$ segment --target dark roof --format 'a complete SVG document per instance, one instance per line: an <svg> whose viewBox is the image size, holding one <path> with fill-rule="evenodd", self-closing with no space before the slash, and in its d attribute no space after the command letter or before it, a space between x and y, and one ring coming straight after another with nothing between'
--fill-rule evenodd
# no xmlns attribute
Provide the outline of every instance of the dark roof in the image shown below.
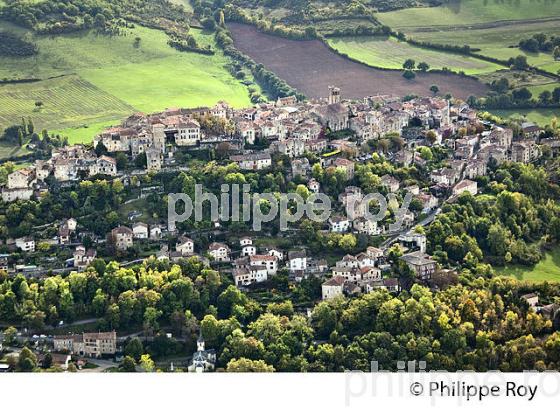
<svg viewBox="0 0 560 410"><path fill-rule="evenodd" d="M345 280L345 278L341 276L335 276L323 283L324 286L341 286L344 284Z"/></svg>

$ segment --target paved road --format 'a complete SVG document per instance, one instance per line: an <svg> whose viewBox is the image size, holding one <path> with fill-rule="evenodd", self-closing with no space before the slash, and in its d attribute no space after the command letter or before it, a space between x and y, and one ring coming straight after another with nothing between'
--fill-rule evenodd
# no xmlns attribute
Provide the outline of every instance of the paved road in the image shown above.
<svg viewBox="0 0 560 410"><path fill-rule="evenodd" d="M118 363L116 363L111 360L107 360L90 358L86 358L85 360L98 366L97 368L89 369L83 369L78 372L83 373L99 373L103 372L109 368L118 366Z"/></svg>
<svg viewBox="0 0 560 410"><path fill-rule="evenodd" d="M411 228L402 230L395 233L391 234L391 237L381 244L380 249L386 249L397 240L400 235L405 234L412 233L416 226L425 226L433 222L436 217L441 211L441 206L433 211L425 218L421 221L417 223Z"/></svg>

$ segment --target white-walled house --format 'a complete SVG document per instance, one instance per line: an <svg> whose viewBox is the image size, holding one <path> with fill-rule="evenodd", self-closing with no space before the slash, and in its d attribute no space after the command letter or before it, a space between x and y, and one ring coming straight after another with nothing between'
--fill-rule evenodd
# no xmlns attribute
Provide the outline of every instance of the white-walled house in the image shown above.
<svg viewBox="0 0 560 410"><path fill-rule="evenodd" d="M268 275L276 275L278 268L278 261L275 256L265 255L253 255L249 257L249 263L251 267L257 267L262 266L266 268Z"/></svg>
<svg viewBox="0 0 560 410"><path fill-rule="evenodd" d="M190 238L183 236L181 236L178 241L175 247L176 251L180 253L182 256L191 255L194 253L194 241Z"/></svg>
<svg viewBox="0 0 560 410"><path fill-rule="evenodd" d="M218 262L230 262L230 249L226 244L214 242L209 245L208 252L213 259Z"/></svg>
<svg viewBox="0 0 560 410"><path fill-rule="evenodd" d="M340 276L335 276L322 284L322 299L325 300L332 299L339 296L343 296L343 289L345 281L344 277Z"/></svg>
<svg viewBox="0 0 560 410"><path fill-rule="evenodd" d="M147 239L148 237L148 225L142 222L138 222L134 224L133 223L132 229L134 238L139 239Z"/></svg>
<svg viewBox="0 0 560 410"><path fill-rule="evenodd" d="M278 249L274 248L270 248L269 250L268 248L268 255L274 256L280 261L282 261L284 258L284 252Z"/></svg>
<svg viewBox="0 0 560 410"><path fill-rule="evenodd" d="M247 256L251 256L256 255L257 251L256 247L253 245L244 245L241 251L241 255L242 257Z"/></svg>
<svg viewBox="0 0 560 410"><path fill-rule="evenodd" d="M341 233L348 232L351 226L351 222L348 217L335 215L328 220L331 232L337 233Z"/></svg>
<svg viewBox="0 0 560 410"><path fill-rule="evenodd" d="M133 246L133 230L125 226L120 226L113 229L110 233L110 237L115 245L118 251L123 251Z"/></svg>
<svg viewBox="0 0 560 410"><path fill-rule="evenodd" d="M175 134L175 141L176 145L181 146L192 146L197 145L201 138L200 125L196 120L191 120L187 122L182 123L177 126L177 131Z"/></svg>
<svg viewBox="0 0 560 410"><path fill-rule="evenodd" d="M300 271L305 271L307 268L307 258L305 250L297 250L295 251L288 251L288 267L291 272Z"/></svg>
<svg viewBox="0 0 560 410"><path fill-rule="evenodd" d="M35 241L33 238L29 237L20 237L22 238L17 238L15 242L16 247L25 252L34 252L35 250Z"/></svg>
<svg viewBox="0 0 560 410"><path fill-rule="evenodd" d="M253 241L251 237L243 237L239 240L241 248L242 247L243 247L254 244L253 243Z"/></svg>
<svg viewBox="0 0 560 410"><path fill-rule="evenodd" d="M256 255L257 251L257 247L253 245L253 241L252 238L248 237L243 237L239 240L241 248L241 257Z"/></svg>
<svg viewBox="0 0 560 410"><path fill-rule="evenodd" d="M256 266L252 267L241 267L233 269L233 278L236 286L246 286L255 283L263 282L267 280L268 276L266 267L262 266Z"/></svg>
<svg viewBox="0 0 560 410"><path fill-rule="evenodd" d="M457 184L453 189L453 194L455 195L459 195L463 193L464 192L470 192L472 196L473 195L476 195L478 191L477 184L477 183L478 182L466 179Z"/></svg>
<svg viewBox="0 0 560 410"><path fill-rule="evenodd" d="M149 238L153 240L157 240L161 239L163 231L162 230L162 226L160 225L151 225L149 231Z"/></svg>
<svg viewBox="0 0 560 410"><path fill-rule="evenodd" d="M82 245L78 245L73 253L73 257L74 267L81 269L86 267L94 260L97 255L97 253L94 249L90 249L86 250L86 248Z"/></svg>

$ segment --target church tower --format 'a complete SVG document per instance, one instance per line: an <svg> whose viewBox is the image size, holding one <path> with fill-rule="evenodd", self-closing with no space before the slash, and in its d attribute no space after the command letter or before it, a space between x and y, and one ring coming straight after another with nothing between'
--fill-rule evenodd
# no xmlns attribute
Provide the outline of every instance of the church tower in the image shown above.
<svg viewBox="0 0 560 410"><path fill-rule="evenodd" d="M197 351L201 352L204 351L205 351L205 342L201 332L200 331L197 341Z"/></svg>
<svg viewBox="0 0 560 410"><path fill-rule="evenodd" d="M341 98L340 89L340 88L333 86L329 86L329 91L328 104L333 104L340 103Z"/></svg>

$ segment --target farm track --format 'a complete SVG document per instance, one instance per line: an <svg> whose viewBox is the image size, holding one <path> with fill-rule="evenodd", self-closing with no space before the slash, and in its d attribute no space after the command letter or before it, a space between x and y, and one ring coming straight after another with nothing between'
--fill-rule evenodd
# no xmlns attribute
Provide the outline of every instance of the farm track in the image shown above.
<svg viewBox="0 0 560 410"><path fill-rule="evenodd" d="M465 98L471 95L484 95L487 91L486 85L474 79L451 74L433 73L418 73L415 79L411 81L404 79L400 70L386 70L373 68L361 63L354 62L330 50L325 44L318 40L306 41L290 40L262 33L252 26L230 23L228 26L233 36L235 46L241 51L274 72L291 85L309 97L316 98L325 96L328 85L335 85L342 88L344 96L348 98L362 98L369 95L387 94L401 96L412 94L425 95L429 93L429 89L432 84L437 84L442 93L450 93L456 97Z"/></svg>

